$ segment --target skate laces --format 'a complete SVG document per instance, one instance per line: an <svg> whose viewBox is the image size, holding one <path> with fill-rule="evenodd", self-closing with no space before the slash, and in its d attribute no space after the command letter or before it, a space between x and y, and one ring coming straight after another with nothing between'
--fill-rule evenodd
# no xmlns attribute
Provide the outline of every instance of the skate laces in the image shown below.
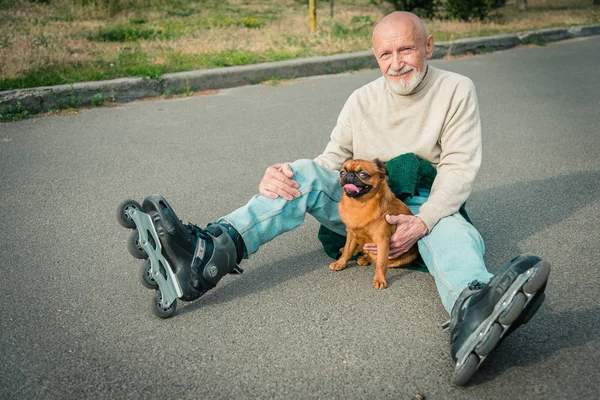
<svg viewBox="0 0 600 400"><path fill-rule="evenodd" d="M468 288L473 291L482 289L485 286L478 280L474 280L471 282L467 284Z"/></svg>
<svg viewBox="0 0 600 400"><path fill-rule="evenodd" d="M205 240L209 238L208 234L206 233L204 229L200 228L198 225L190 223L184 225L188 230L189 233L198 237Z"/></svg>
<svg viewBox="0 0 600 400"><path fill-rule="evenodd" d="M460 306L461 308L466 304L468 299L472 297L475 293L482 289L485 285L478 280L474 280L467 284L468 293L461 294L457 300L457 302L461 302ZM440 326L444 330L448 330L450 327L452 318L449 319ZM454 307L452 311L454 312Z"/></svg>

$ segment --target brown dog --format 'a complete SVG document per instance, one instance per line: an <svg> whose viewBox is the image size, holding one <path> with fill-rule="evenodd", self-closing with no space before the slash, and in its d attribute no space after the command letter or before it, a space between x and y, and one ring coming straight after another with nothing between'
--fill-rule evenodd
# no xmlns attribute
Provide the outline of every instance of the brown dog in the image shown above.
<svg viewBox="0 0 600 400"><path fill-rule="evenodd" d="M347 231L347 237L340 259L329 266L330 270L343 270L350 259L357 253L363 251L364 243L377 243L377 255L367 252L356 261L361 265L368 265L372 262L376 263L376 269L373 286L378 289L383 289L387 287L385 276L388 267L398 267L407 265L416 259L418 255L418 250L416 245L395 259L388 259L390 238L397 228L385 220L385 214L395 215L404 214L412 215L410 209L392 193L387 183L387 170L384 164L378 159L371 161L354 159L346 161L340 170L340 184L344 191L339 207L341 219L345 223Z"/></svg>

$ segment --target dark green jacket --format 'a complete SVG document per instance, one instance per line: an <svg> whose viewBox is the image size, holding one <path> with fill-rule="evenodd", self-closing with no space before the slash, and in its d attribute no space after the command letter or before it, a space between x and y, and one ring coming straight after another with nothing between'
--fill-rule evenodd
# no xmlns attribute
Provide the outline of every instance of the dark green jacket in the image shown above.
<svg viewBox="0 0 600 400"><path fill-rule="evenodd" d="M386 163L385 164L388 171L388 184L393 193L401 200L418 195L418 188L430 189L436 176L436 169L427 161L416 157L414 153L407 153L396 157ZM340 249L344 247L346 237L338 234L321 225L318 233L318 237L322 244L327 255L335 259L339 258L340 254ZM417 269L427 271L420 257L409 268ZM471 223L466 211L465 204L461 206L459 212L467 221Z"/></svg>

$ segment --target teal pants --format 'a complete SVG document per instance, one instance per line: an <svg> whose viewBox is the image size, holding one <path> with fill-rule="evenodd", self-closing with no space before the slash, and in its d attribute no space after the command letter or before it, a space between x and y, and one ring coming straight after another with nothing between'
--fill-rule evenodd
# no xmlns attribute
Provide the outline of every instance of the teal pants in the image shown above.
<svg viewBox="0 0 600 400"><path fill-rule="evenodd" d="M290 201L280 198L272 199L259 195L254 196L247 204L222 218L234 226L243 238L248 256L257 252L262 244L266 243L281 234L297 227L303 222L307 213L311 214L317 221L334 232L346 236L346 231L338 211L338 204L341 199L342 191L338 181L338 172L324 168L310 160L298 160L291 164L294 175L293 179L299 183L301 196ZM492 276L486 269L483 258L485 249L483 240L478 231L457 212L440 220L429 234L418 241L418 246L422 259L433 277L442 302L449 314L456 299L469 282L476 280L484 283L490 280ZM404 200L414 214L418 214L420 206L426 201L429 194L429 190L419 190L420 195Z"/></svg>

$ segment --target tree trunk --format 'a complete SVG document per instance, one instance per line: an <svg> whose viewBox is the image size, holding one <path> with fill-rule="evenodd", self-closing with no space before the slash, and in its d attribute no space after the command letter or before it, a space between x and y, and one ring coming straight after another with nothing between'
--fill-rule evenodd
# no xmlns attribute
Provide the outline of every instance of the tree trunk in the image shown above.
<svg viewBox="0 0 600 400"><path fill-rule="evenodd" d="M333 18L334 14L334 0L330 0L330 17Z"/></svg>
<svg viewBox="0 0 600 400"><path fill-rule="evenodd" d="M600 0L593 0L593 5L600 5Z"/></svg>
<svg viewBox="0 0 600 400"><path fill-rule="evenodd" d="M526 11L527 9L527 0L516 0L516 4L518 9L521 11ZM600 1L600 0L593 0L596 1Z"/></svg>

